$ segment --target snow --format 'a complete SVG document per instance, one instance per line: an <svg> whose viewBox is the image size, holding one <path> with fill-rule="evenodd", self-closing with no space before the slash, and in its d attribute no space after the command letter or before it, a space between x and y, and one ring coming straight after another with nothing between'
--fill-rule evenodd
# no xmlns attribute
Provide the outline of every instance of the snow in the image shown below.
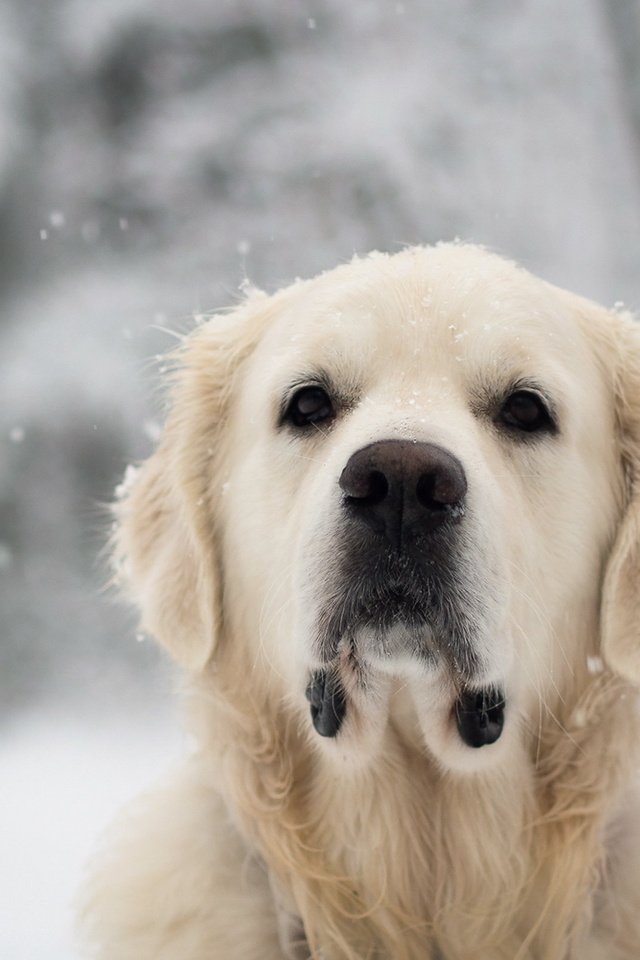
<svg viewBox="0 0 640 960"><path fill-rule="evenodd" d="M604 664L602 659L598 656L587 656L587 669L590 674L595 675L602 673L604 670Z"/></svg>
<svg viewBox="0 0 640 960"><path fill-rule="evenodd" d="M145 419L142 424L145 436L153 443L156 445L160 438L162 430L161 426L156 419Z"/></svg>
<svg viewBox="0 0 640 960"><path fill-rule="evenodd" d="M120 500L127 496L134 484L138 474L138 468L131 464L128 464L126 468L122 482L116 486L114 491L116 499Z"/></svg>
<svg viewBox="0 0 640 960"><path fill-rule="evenodd" d="M588 721L588 716L587 712L584 708L578 707L573 711L572 716L572 721L573 725L577 728L584 728Z"/></svg>
<svg viewBox="0 0 640 960"><path fill-rule="evenodd" d="M2 823L0 889L0 955L8 960L69 960L76 956L73 932L73 906L86 864L99 836L121 807L138 792L153 784L185 749L174 729L163 718L144 716L129 712L127 718L115 717L87 723L85 717L53 713L34 712L11 724L0 738L0 766L3 782L0 804Z"/></svg>

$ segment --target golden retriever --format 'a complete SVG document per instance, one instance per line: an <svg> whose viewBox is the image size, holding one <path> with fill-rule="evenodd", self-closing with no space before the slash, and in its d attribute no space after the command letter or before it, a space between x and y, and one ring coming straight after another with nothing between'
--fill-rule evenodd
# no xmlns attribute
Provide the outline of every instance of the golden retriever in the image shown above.
<svg viewBox="0 0 640 960"><path fill-rule="evenodd" d="M177 356L170 411L162 439L117 510L116 568L142 611L143 623L186 670L190 724L197 746L181 773L123 818L84 895L83 926L94 956L107 960L426 960L620 960L640 957L640 812L637 789L640 659L640 333L631 318L562 291L477 246L446 244L359 259L269 296L256 292L229 315L213 317L186 338Z"/></svg>

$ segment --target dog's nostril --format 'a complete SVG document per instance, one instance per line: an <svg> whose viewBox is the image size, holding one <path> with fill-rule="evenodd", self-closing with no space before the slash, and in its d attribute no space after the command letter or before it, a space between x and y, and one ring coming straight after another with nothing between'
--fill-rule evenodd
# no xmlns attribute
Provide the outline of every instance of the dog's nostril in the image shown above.
<svg viewBox="0 0 640 960"><path fill-rule="evenodd" d="M371 506L382 502L387 497L389 490L389 486L386 476L380 471L373 471L369 474L369 488L366 500Z"/></svg>
<svg viewBox="0 0 640 960"><path fill-rule="evenodd" d="M423 475L418 478L416 489L416 496L418 501L421 505L431 509L442 509L445 505L438 500L435 494L435 477L432 475Z"/></svg>
<svg viewBox="0 0 640 960"><path fill-rule="evenodd" d="M340 485L349 500L364 505L374 506L382 502L387 496L389 492L389 485L386 475L380 470L372 469L367 465L350 464L345 469L340 479Z"/></svg>
<svg viewBox="0 0 640 960"><path fill-rule="evenodd" d="M421 474L416 485L416 498L421 505L431 510L437 510L460 503L466 494L466 481L461 471L445 470Z"/></svg>

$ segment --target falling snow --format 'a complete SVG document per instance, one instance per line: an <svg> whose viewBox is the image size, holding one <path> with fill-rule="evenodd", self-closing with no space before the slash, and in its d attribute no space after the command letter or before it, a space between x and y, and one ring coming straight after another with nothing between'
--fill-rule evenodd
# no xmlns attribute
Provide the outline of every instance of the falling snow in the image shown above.
<svg viewBox="0 0 640 960"><path fill-rule="evenodd" d="M116 499L122 499L129 494L138 475L139 469L131 464L126 467L124 477L121 483L117 485L114 492Z"/></svg>
<svg viewBox="0 0 640 960"><path fill-rule="evenodd" d="M595 675L602 673L604 670L604 664L602 659L598 656L588 656L587 659L587 669L590 674Z"/></svg>

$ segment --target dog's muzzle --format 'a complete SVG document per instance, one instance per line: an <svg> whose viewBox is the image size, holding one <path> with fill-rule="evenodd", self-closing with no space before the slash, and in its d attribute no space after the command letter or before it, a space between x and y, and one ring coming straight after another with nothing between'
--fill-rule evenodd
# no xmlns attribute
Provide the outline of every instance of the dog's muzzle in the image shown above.
<svg viewBox="0 0 640 960"><path fill-rule="evenodd" d="M337 588L329 592L333 599L320 615L316 651L323 666L311 675L306 691L314 729L323 737L337 737L350 707L339 670L340 650L346 648L365 670L379 668L384 660L387 672L392 671L395 658L413 661L424 669L432 669L440 663L448 664L458 695L451 713L462 742L474 749L497 741L504 725L504 698L499 688L477 686L480 664L473 640L480 611L470 606L461 535L466 510L467 480L462 462L452 453L432 443L393 439L371 443L352 454L338 479L342 497L343 519L332 564Z"/></svg>

